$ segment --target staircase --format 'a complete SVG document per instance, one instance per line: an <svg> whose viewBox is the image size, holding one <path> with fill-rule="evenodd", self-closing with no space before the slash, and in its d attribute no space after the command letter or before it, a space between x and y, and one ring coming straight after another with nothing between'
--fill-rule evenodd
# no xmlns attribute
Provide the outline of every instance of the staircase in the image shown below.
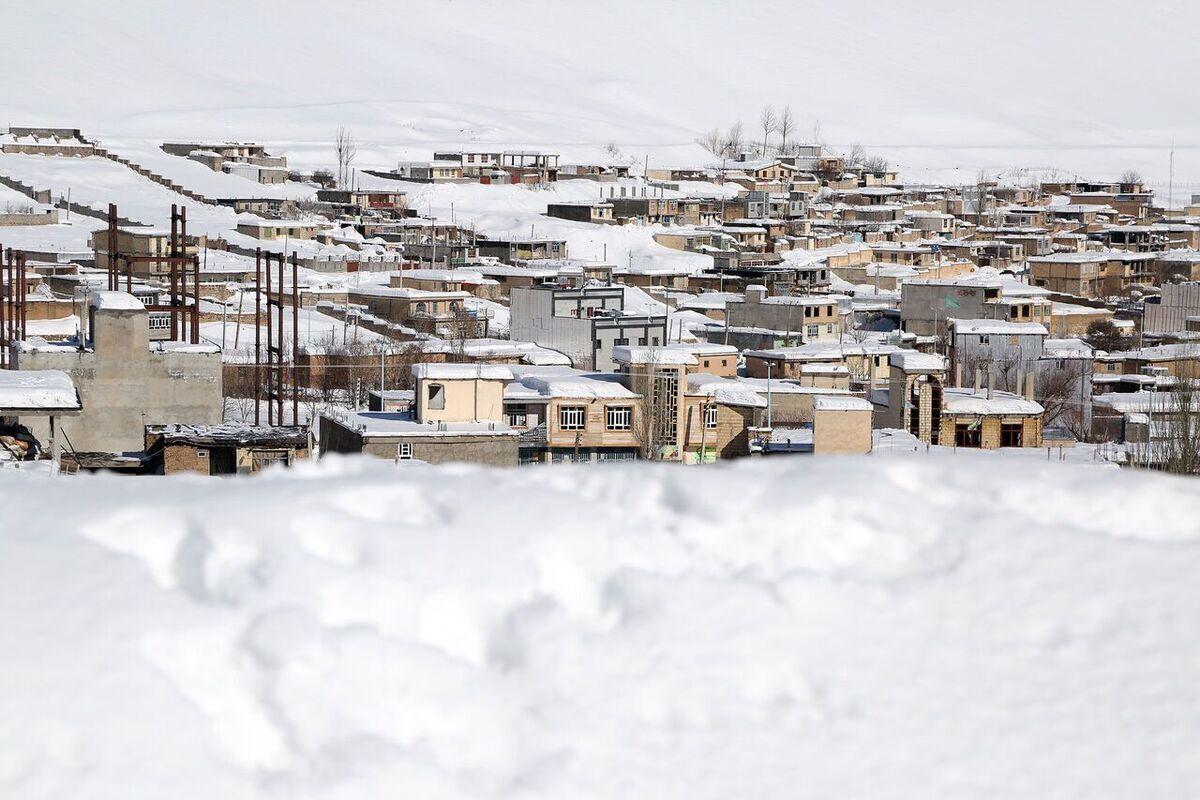
<svg viewBox="0 0 1200 800"><path fill-rule="evenodd" d="M103 147L93 142L94 154L108 159L125 166L142 176L196 202L214 206L219 205L215 200L186 188L175 182Z"/></svg>

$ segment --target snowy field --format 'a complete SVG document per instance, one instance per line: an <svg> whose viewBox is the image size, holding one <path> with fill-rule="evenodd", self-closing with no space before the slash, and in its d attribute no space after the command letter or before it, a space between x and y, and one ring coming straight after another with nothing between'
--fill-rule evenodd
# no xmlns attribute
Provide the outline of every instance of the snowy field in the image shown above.
<svg viewBox="0 0 1200 800"><path fill-rule="evenodd" d="M857 142L884 154L911 179L971 182L980 167L992 173L1030 167L1113 177L1131 167L1165 191L1171 141L1176 142L1176 184L1200 182L1200 126L1177 90L1200 79L1200 54L1193 45L1200 6L1175 2L1154 3L1142 13L1125 3L1072 0L1053 4L1022 2L1017 10L945 0L924 3L920 13L897 3L821 4L771 0L734 8L720 3L620 0L598 5L511 0L501 6L477 0L404 4L403 9L354 0L331 7L315 0L178 4L125 0L73 4L70 13L53 13L40 3L13 4L6 18L15 35L0 53L8 124L75 125L107 142L213 137L263 141L301 167L332 164L332 133L342 124L357 135L360 167L389 169L399 160L428 157L434 149L479 144L550 149L568 160L602 160L610 142L626 157L660 165L696 162L705 156L693 142L703 131L742 119L752 140L762 104L792 105L802 139L818 138L844 151ZM321 48L354 45L357 55L333 66L312 55ZM1177 198L1185 199L1195 186L1177 185ZM137 41L138 48L114 48L113 41ZM46 43L54 46L53 68L47 68ZM1167 77L1147 82L1146 70Z"/></svg>
<svg viewBox="0 0 1200 800"><path fill-rule="evenodd" d="M959 455L954 458L779 459L703 468L640 467L485 470L337 460L247 480L72 478L70 503L61 503L56 480L15 474L6 493L6 518L40 520L37 526L9 526L0 541L0 607L10 610L0 631L0 796L22 800L117 796L125 800L291 798L831 798L1183 798L1200 793L1199 623L1200 499L1192 482L1100 469Z"/></svg>

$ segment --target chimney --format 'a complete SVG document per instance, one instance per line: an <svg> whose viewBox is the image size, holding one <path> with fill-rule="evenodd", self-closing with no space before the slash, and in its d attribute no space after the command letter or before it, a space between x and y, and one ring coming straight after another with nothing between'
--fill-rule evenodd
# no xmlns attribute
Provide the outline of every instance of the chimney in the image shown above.
<svg viewBox="0 0 1200 800"><path fill-rule="evenodd" d="M962 386L962 366L961 362L956 361L955 366L955 386Z"/></svg>
<svg viewBox="0 0 1200 800"><path fill-rule="evenodd" d="M1016 377L1016 389L1015 393L1022 396L1024 395L1023 386L1024 388L1025 373L1023 370L1019 370Z"/></svg>
<svg viewBox="0 0 1200 800"><path fill-rule="evenodd" d="M1033 372L1026 373L1025 391L1024 395L1027 400L1033 401L1035 394L1035 377Z"/></svg>
<svg viewBox="0 0 1200 800"><path fill-rule="evenodd" d="M989 363L987 374L987 399L991 400L993 397L993 371L991 366Z"/></svg>
<svg viewBox="0 0 1200 800"><path fill-rule="evenodd" d="M767 290L765 286L760 284L751 284L746 287L745 294L745 302L757 304L764 301L767 295Z"/></svg>
<svg viewBox="0 0 1200 800"><path fill-rule="evenodd" d="M982 384L982 368L977 367L975 371L974 384L973 390L976 395L980 391Z"/></svg>

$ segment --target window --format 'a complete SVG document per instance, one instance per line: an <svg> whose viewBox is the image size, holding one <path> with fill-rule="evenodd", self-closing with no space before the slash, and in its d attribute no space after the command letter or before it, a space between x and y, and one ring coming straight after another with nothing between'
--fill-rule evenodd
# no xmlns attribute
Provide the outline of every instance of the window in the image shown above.
<svg viewBox="0 0 1200 800"><path fill-rule="evenodd" d="M955 427L955 447L976 448L981 447L981 423L978 422L970 424L957 423Z"/></svg>
<svg viewBox="0 0 1200 800"><path fill-rule="evenodd" d="M445 397L444 384L429 384L427 388L427 404L429 409L436 410L445 410Z"/></svg>
<svg viewBox="0 0 1200 800"><path fill-rule="evenodd" d="M819 325L808 325L807 328L807 335L810 337L815 337L819 335Z"/></svg>
<svg viewBox="0 0 1200 800"><path fill-rule="evenodd" d="M704 407L704 427L708 429L715 429L718 425L718 406L711 404Z"/></svg>
<svg viewBox="0 0 1200 800"><path fill-rule="evenodd" d="M397 460L411 460L413 457L412 443L397 443Z"/></svg>
<svg viewBox="0 0 1200 800"><path fill-rule="evenodd" d="M654 346L658 346L659 344L659 337L655 336L651 338L651 345Z"/></svg>
<svg viewBox="0 0 1200 800"><path fill-rule="evenodd" d="M424 302L417 302L415 305L415 313L422 314L426 312L426 306Z"/></svg>
<svg viewBox="0 0 1200 800"><path fill-rule="evenodd" d="M170 326L170 314L155 314L148 316L148 325L150 330L167 330Z"/></svg>
<svg viewBox="0 0 1200 800"><path fill-rule="evenodd" d="M638 345L640 346L644 346L648 343L645 337L639 337L638 341Z"/></svg>
<svg viewBox="0 0 1200 800"><path fill-rule="evenodd" d="M632 407L621 407L611 406L606 408L606 426L608 430L619 431L631 430L632 414Z"/></svg>
<svg viewBox="0 0 1200 800"><path fill-rule="evenodd" d="M586 419L586 409L582 406L565 406L560 408L560 416L559 425L561 430L570 430L579 431L584 430Z"/></svg>
<svg viewBox="0 0 1200 800"><path fill-rule="evenodd" d="M252 471L257 472L272 465L279 464L288 465L290 462L289 452L285 450L264 450L252 452Z"/></svg>
<svg viewBox="0 0 1200 800"><path fill-rule="evenodd" d="M528 420L528 410L526 404L510 404L505 407L506 423L511 427L526 427Z"/></svg>
<svg viewBox="0 0 1200 800"><path fill-rule="evenodd" d="M704 360L703 365L706 369L707 368L711 365L708 359Z"/></svg>
<svg viewBox="0 0 1200 800"><path fill-rule="evenodd" d="M1020 422L1012 424L1002 424L1000 434L1000 447L1023 447L1023 426Z"/></svg>
<svg viewBox="0 0 1200 800"><path fill-rule="evenodd" d="M195 452L197 458L207 458L209 454L208 450L204 449L197 449Z"/></svg>
<svg viewBox="0 0 1200 800"><path fill-rule="evenodd" d="M619 346L627 346L629 343L629 339L626 337L622 338L614 339L614 345Z"/></svg>

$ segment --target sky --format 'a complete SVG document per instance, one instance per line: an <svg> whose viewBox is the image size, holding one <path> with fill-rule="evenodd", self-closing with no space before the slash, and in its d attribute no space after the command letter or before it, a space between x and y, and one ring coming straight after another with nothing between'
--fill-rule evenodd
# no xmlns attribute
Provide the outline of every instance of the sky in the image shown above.
<svg viewBox="0 0 1200 800"><path fill-rule="evenodd" d="M426 3L220 2L45 2L14 5L7 14L13 35L0 57L6 79L4 108L9 124L56 123L115 137L221 136L274 141L298 160L328 158L333 129L344 124L357 135L363 162L428 156L434 148L480 142L553 148L575 158L594 157L611 141L631 156L676 164L704 157L693 142L703 131L742 119L752 139L763 104L791 105L802 135L844 150L859 142L901 167L944 179L982 168L994 172L1022 167L1113 175L1134 167L1152 182L1168 182L1172 141L1176 184L1200 181L1200 135L1186 99L1200 76L1200 57L1192 44L1200 7L1179 1L1138 5L1103 2L924 3L862 2L819 4L765 1L741 5L695 2L564 2L453 0Z"/></svg>

